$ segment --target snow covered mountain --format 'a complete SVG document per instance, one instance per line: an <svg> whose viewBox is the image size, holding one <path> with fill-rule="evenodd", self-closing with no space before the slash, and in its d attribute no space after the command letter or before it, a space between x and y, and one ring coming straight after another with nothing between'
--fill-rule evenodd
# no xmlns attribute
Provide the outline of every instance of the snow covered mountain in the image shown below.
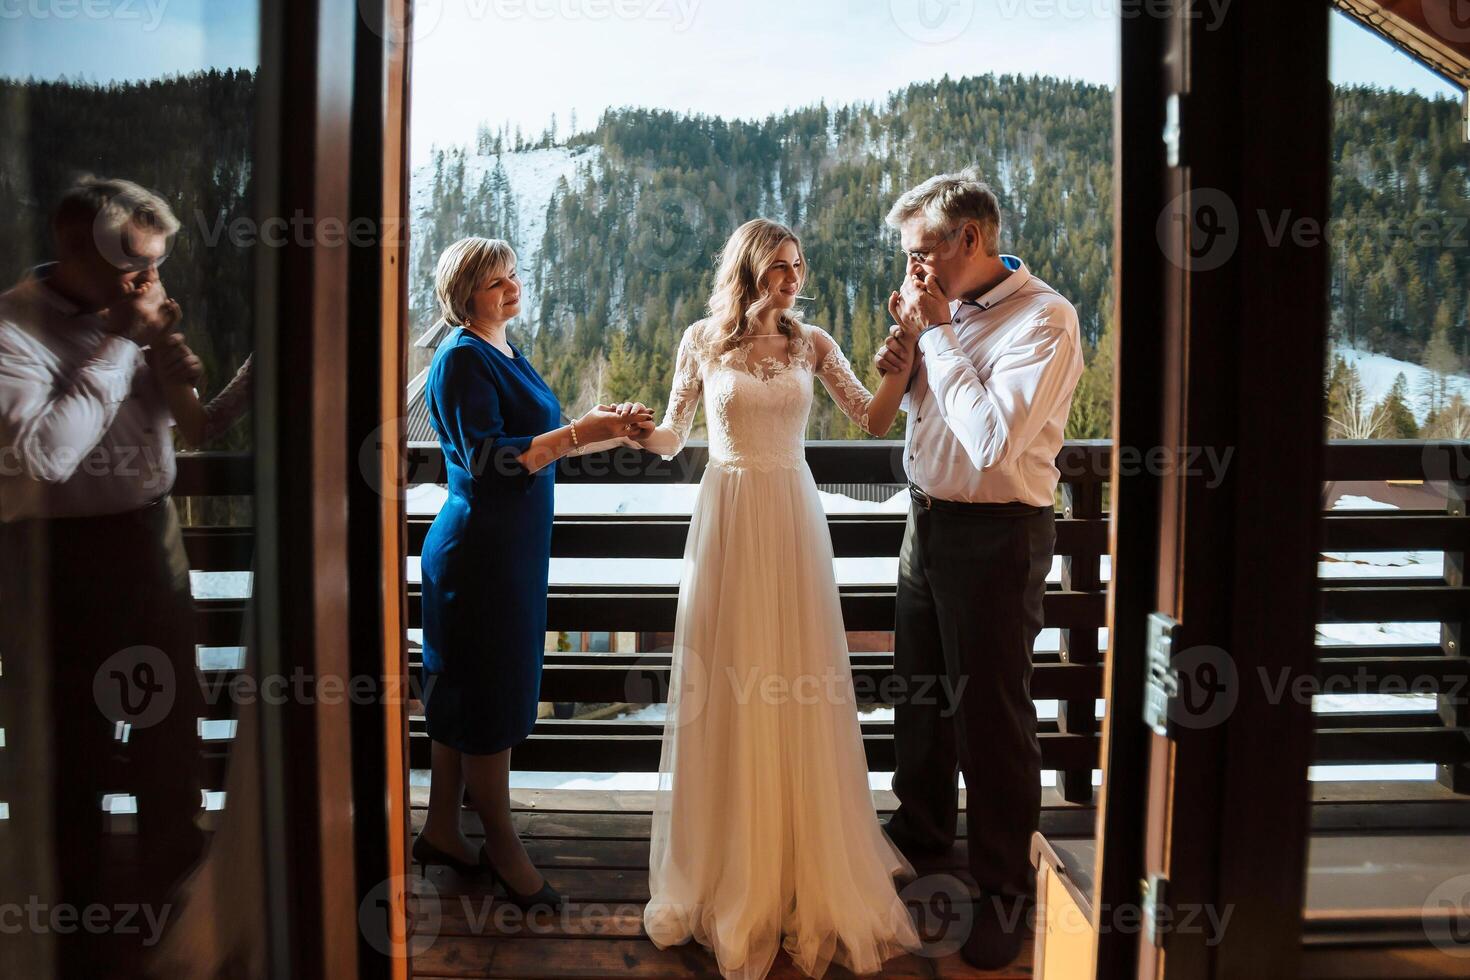
<svg viewBox="0 0 1470 980"><path fill-rule="evenodd" d="M492 155L467 154L465 160L465 187L475 188L492 173L498 160L504 169L514 200L520 229L515 241L519 266L527 289L523 291L523 323L535 323L539 291L531 280L545 231L547 206L560 181L574 184L579 169L590 164L596 170L601 164L601 148L596 146L570 148L558 146ZM413 233L416 238L428 217L433 194L434 166L426 163L414 170L410 187L410 212L413 217Z"/></svg>

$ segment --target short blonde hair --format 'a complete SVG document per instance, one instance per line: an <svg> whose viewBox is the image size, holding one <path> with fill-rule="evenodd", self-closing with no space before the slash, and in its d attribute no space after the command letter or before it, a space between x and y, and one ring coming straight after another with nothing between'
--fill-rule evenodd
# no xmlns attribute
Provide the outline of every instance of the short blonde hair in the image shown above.
<svg viewBox="0 0 1470 980"><path fill-rule="evenodd" d="M503 240L478 237L469 237L457 241L444 250L438 261L435 274L435 291L442 317L451 325L462 326L470 320L473 294L488 280L503 274L516 262L516 256L509 243Z"/></svg>
<svg viewBox="0 0 1470 980"><path fill-rule="evenodd" d="M896 228L916 216L923 216L930 233L948 233L965 220L976 220L980 225L983 245L987 255L998 256L1000 218L998 200L988 184L981 178L977 169L972 166L958 172L935 175L904 194L896 201L886 218L887 225Z"/></svg>

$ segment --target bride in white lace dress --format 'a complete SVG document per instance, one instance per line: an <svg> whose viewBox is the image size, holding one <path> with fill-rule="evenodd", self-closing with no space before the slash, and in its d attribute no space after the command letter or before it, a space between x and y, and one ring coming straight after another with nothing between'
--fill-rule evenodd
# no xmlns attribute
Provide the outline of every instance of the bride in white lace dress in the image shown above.
<svg viewBox="0 0 1470 980"><path fill-rule="evenodd" d="M644 913L645 932L661 948L694 939L712 950L726 979L753 980L765 977L781 947L806 975L820 977L833 961L856 973L876 973L886 959L921 945L892 878L914 872L880 829L869 785L826 517L804 454L804 435L817 377L847 416L868 432L886 433L896 415L907 372L888 373L875 395L867 391L830 335L799 320L792 310L806 272L799 241L789 228L758 219L739 228L724 250L708 318L687 328L679 347L673 388L664 423L639 442L670 459L686 440L703 395L710 446L687 541L677 615L673 668L650 853L651 900Z"/></svg>

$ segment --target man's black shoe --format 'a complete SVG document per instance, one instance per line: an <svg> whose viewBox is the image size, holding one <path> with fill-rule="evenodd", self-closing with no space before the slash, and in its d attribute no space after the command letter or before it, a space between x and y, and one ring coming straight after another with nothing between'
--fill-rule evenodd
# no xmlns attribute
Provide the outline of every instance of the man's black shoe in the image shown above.
<svg viewBox="0 0 1470 980"><path fill-rule="evenodd" d="M933 842L919 842L892 827L892 818L880 822L880 828L908 859L939 857L950 852L953 844L937 844Z"/></svg>
<svg viewBox="0 0 1470 980"><path fill-rule="evenodd" d="M1028 905L1022 898L984 894L974 902L974 919L971 933L960 950L963 961L978 969L992 970L1002 968L1012 963L1019 957L1025 942L1031 934L1026 914Z"/></svg>

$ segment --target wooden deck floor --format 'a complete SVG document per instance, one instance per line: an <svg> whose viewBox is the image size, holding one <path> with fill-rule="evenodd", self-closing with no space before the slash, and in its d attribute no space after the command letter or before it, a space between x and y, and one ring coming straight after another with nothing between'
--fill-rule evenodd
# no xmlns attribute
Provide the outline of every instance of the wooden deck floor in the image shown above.
<svg viewBox="0 0 1470 980"><path fill-rule="evenodd" d="M433 943L413 958L413 975L420 980L439 978L674 978L719 976L713 956L695 944L660 951L644 935L640 918L647 899L651 796L639 793L516 791L516 822L531 857L553 886L575 900L567 910L532 934L513 908L491 901L484 887L440 867L427 872L438 914ZM965 964L957 953L936 957L910 955L888 961L883 977L946 978L1031 978L1030 937L1020 960L1003 971L978 971ZM1067 826L1090 828L1091 812L1049 796L1045 821L1064 833ZM965 843L962 839L948 857L918 866L921 874L949 873L964 881ZM782 953L770 975L775 980L794 980L802 975ZM424 798L416 789L412 807L414 832L422 825ZM481 833L477 818L467 811L463 822L472 839ZM850 972L835 967L826 975L834 980L850 977ZM891 794L879 793L880 810L892 807Z"/></svg>

